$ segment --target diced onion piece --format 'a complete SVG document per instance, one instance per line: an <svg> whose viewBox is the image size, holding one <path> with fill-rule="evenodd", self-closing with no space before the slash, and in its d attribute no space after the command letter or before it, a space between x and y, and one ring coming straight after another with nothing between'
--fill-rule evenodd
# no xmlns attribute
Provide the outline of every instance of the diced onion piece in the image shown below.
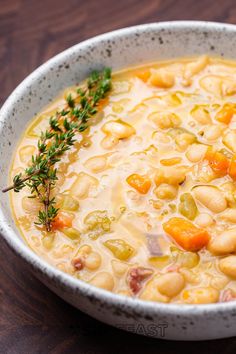
<svg viewBox="0 0 236 354"><path fill-rule="evenodd" d="M209 58L206 56L202 56L200 57L194 61L186 64L185 67L184 74L183 76L186 81L190 80L193 76L197 74L204 69L207 65L209 61Z"/></svg>
<svg viewBox="0 0 236 354"><path fill-rule="evenodd" d="M180 196L179 212L184 216L190 220L194 220L197 215L198 211L196 204L193 197L192 197L191 193L185 193Z"/></svg>
<svg viewBox="0 0 236 354"><path fill-rule="evenodd" d="M200 124L203 125L207 124L211 124L211 117L209 112L204 105L197 105L192 109L191 113L192 117Z"/></svg>
<svg viewBox="0 0 236 354"><path fill-rule="evenodd" d="M218 98L222 96L222 78L221 76L213 75L206 75L208 76L204 76L199 82L201 87L206 91L212 94L216 97Z"/></svg>
<svg viewBox="0 0 236 354"><path fill-rule="evenodd" d="M69 195L63 195L62 193L61 198L62 198L61 207L63 210L70 211L77 211L79 208L79 202L71 196Z"/></svg>
<svg viewBox="0 0 236 354"><path fill-rule="evenodd" d="M80 231L72 227L68 227L70 228L63 228L63 231L62 231L66 236L72 240L80 240L81 233L79 232Z"/></svg>
<svg viewBox="0 0 236 354"><path fill-rule="evenodd" d="M111 239L109 240L108 240L103 243L105 247L106 247L112 252L114 256L120 260L128 260L134 253L134 248L125 241L121 239Z"/></svg>
<svg viewBox="0 0 236 354"><path fill-rule="evenodd" d="M174 113L164 111L160 111L158 112L152 112L148 117L148 119L155 123L160 129L167 129L176 127L180 125L181 123L181 119Z"/></svg>

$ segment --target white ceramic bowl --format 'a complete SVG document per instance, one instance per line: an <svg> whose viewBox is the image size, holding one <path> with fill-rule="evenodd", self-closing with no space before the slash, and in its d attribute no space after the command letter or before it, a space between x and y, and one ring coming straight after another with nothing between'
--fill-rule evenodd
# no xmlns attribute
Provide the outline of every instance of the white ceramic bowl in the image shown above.
<svg viewBox="0 0 236 354"><path fill-rule="evenodd" d="M198 55L205 53L228 58L236 58L236 26L206 22L164 22L127 28L112 32L90 39L71 48L58 55L40 67L24 80L14 91L3 106L0 112L0 190L5 186L8 176L11 158L18 140L32 116L57 95L59 91L85 78L92 69L110 66L115 70L135 64L170 58ZM22 258L28 266L28 270L33 272L44 284L66 301L88 314L99 320L120 328L138 333L160 338L180 340L198 340L228 337L236 335L236 302L202 305L182 305L147 302L118 295L96 288L59 271L40 258L24 244L13 221L9 204L9 196L5 194L0 197L0 232L2 237L16 254Z"/></svg>

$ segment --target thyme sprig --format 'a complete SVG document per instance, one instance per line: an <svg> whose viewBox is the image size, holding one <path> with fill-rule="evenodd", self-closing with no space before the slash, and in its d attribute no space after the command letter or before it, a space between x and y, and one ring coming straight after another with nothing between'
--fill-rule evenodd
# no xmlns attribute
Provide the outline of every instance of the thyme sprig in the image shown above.
<svg viewBox="0 0 236 354"><path fill-rule="evenodd" d="M49 126L47 130L41 133L38 143L38 150L37 154L32 156L31 162L30 166L25 169L24 173L20 173L14 176L12 185L2 190L3 193L13 190L19 192L25 187L29 187L30 193L29 198L37 198L41 202L43 207L38 214L38 220L36 224L45 227L47 231L51 231L52 223L60 210L55 206L56 202L55 197L51 197L51 193L56 184L57 179L57 171L56 164L60 161L63 154L72 148L76 140L75 135L84 131L89 127L89 119L98 112L98 105L101 101L111 89L111 71L108 67L101 72L95 71L91 73L85 85L78 88L77 91L78 96L74 99L70 93L66 99L66 106L49 119Z"/></svg>

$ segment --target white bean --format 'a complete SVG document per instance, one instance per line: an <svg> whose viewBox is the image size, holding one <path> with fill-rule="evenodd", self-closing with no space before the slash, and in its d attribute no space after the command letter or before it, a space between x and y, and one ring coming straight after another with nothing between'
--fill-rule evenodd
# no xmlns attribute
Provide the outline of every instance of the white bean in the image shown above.
<svg viewBox="0 0 236 354"><path fill-rule="evenodd" d="M223 190L225 197L227 201L228 205L230 208L234 208L236 205L236 187L234 183L232 182L226 182L221 185L220 186L221 190Z"/></svg>
<svg viewBox="0 0 236 354"><path fill-rule="evenodd" d="M220 218L233 223L236 223L236 209L231 208L227 208L229 209L226 209L223 213L219 215Z"/></svg>
<svg viewBox="0 0 236 354"><path fill-rule="evenodd" d="M225 231L211 240L208 246L208 249L212 254L217 255L222 255L231 253L236 251L236 228L234 228L229 230Z"/></svg>
<svg viewBox="0 0 236 354"><path fill-rule="evenodd" d="M188 160L195 163L196 162L198 162L203 159L207 150L207 146L202 144L193 144L191 145L190 145L186 153L186 158L187 156Z"/></svg>
<svg viewBox="0 0 236 354"><path fill-rule="evenodd" d="M175 186L163 183L159 186L155 188L154 193L155 194L157 198L164 199L168 199L170 200L175 198L178 192L178 188Z"/></svg>
<svg viewBox="0 0 236 354"><path fill-rule="evenodd" d="M197 288L193 288L184 290L183 293L182 297L184 302L191 304L198 304L215 303L218 301L219 297L219 291L212 287L199 287Z"/></svg>
<svg viewBox="0 0 236 354"><path fill-rule="evenodd" d="M184 151L192 144L196 141L196 137L194 135L187 133L183 133L181 134L176 136L175 141L175 142L177 146L179 151Z"/></svg>
<svg viewBox="0 0 236 354"><path fill-rule="evenodd" d="M219 267L222 272L226 275L232 278L236 279L236 256L234 255L232 255L220 260L219 263Z"/></svg>
<svg viewBox="0 0 236 354"><path fill-rule="evenodd" d="M111 260L112 268L114 272L117 276L121 276L124 275L128 268L128 265L126 263L115 260Z"/></svg>
<svg viewBox="0 0 236 354"><path fill-rule="evenodd" d="M160 302L167 303L170 301L169 297L162 294L158 291L156 284L156 278L159 276L155 276L154 278L149 281L145 284L141 293L139 297L144 300Z"/></svg>
<svg viewBox="0 0 236 354"><path fill-rule="evenodd" d="M41 205L40 201L36 198L28 198L26 195L22 200L22 208L23 208L25 212L32 214L39 211Z"/></svg>
<svg viewBox="0 0 236 354"><path fill-rule="evenodd" d="M176 185L176 186L180 184L185 181L187 170L188 169L184 166L169 166L167 167L163 167L158 169L154 178L154 180L157 186L158 186L162 183L166 183L172 185Z"/></svg>
<svg viewBox="0 0 236 354"><path fill-rule="evenodd" d="M165 129L177 127L181 124L181 120L176 114L169 112L165 112L159 111L161 112L155 112L151 113L148 117L148 119L155 123L160 129Z"/></svg>
<svg viewBox="0 0 236 354"><path fill-rule="evenodd" d="M211 215L206 213L201 213L195 218L195 222L198 226L203 227L207 227L213 224L214 222L214 221Z"/></svg>
<svg viewBox="0 0 236 354"><path fill-rule="evenodd" d="M90 270L95 270L99 268L101 264L102 259L99 253L95 252L92 252L88 254L88 255L85 259L85 267L86 267Z"/></svg>
<svg viewBox="0 0 236 354"><path fill-rule="evenodd" d="M48 250L51 250L53 246L54 242L55 236L54 234L50 232L51 233L47 233L47 235L45 235L42 239L42 243L44 247Z"/></svg>
<svg viewBox="0 0 236 354"><path fill-rule="evenodd" d="M105 149L107 150L111 149L119 143L119 139L117 137L110 134L107 134L103 139L101 142L101 146Z"/></svg>
<svg viewBox="0 0 236 354"><path fill-rule="evenodd" d="M201 79L199 81L200 86L205 90L213 95L218 98L221 97L222 93L222 78L221 76L213 75L208 75L206 76L205 76Z"/></svg>
<svg viewBox="0 0 236 354"><path fill-rule="evenodd" d="M207 109L206 109L204 105L197 105L199 106L195 106L193 110L192 109L191 114L195 121L196 121L200 124L203 125L207 124L211 124L211 118L210 114Z"/></svg>
<svg viewBox="0 0 236 354"><path fill-rule="evenodd" d="M120 120L115 120L117 121L110 121L104 124L102 128L102 131L107 134L111 134L111 135L116 137L119 139L129 138L131 135L135 134L135 129L130 125Z"/></svg>
<svg viewBox="0 0 236 354"><path fill-rule="evenodd" d="M85 163L85 167L89 169L91 171L95 173L101 172L105 170L107 166L107 159L105 155L100 155L102 156L95 156L88 159Z"/></svg>
<svg viewBox="0 0 236 354"><path fill-rule="evenodd" d="M113 277L110 273L106 272L99 272L90 280L90 284L103 289L111 291L114 287L114 281Z"/></svg>
<svg viewBox="0 0 236 354"><path fill-rule="evenodd" d="M235 94L236 90L236 84L234 79L230 78L227 78L225 76L222 82L222 95L224 96L231 95Z"/></svg>
<svg viewBox="0 0 236 354"><path fill-rule="evenodd" d="M223 275L217 276L219 275L215 276L211 279L210 284L212 287L218 289L216 290L220 290L224 289L229 282L229 278L227 276Z"/></svg>
<svg viewBox="0 0 236 354"><path fill-rule="evenodd" d="M160 293L171 298L179 294L183 289L185 285L185 281L184 276L177 272L170 272L165 274L164 274L159 277L156 282L156 285Z"/></svg>
<svg viewBox="0 0 236 354"><path fill-rule="evenodd" d="M73 184L70 190L73 195L74 196L81 199L87 198L92 187L94 187L98 185L98 180L95 178L85 173L81 172L82 173L79 173L77 178L75 182Z"/></svg>
<svg viewBox="0 0 236 354"><path fill-rule="evenodd" d="M87 257L92 251L92 247L90 245L84 244L84 245L80 247L76 255L76 256L80 256Z"/></svg>
<svg viewBox="0 0 236 354"><path fill-rule="evenodd" d="M230 132L226 133L223 137L222 141L225 146L235 153L236 153L236 131L232 131L232 129Z"/></svg>
<svg viewBox="0 0 236 354"><path fill-rule="evenodd" d="M223 129L221 125L212 125L214 124L206 126L207 127L203 130L204 132L204 138L209 141L213 141L217 139L221 136L222 132Z"/></svg>
<svg viewBox="0 0 236 354"><path fill-rule="evenodd" d="M212 211L212 212L217 213L221 212L225 210L227 206L227 203L223 193L216 187L212 186L198 186L193 189L193 191L196 199L201 203L207 208Z"/></svg>

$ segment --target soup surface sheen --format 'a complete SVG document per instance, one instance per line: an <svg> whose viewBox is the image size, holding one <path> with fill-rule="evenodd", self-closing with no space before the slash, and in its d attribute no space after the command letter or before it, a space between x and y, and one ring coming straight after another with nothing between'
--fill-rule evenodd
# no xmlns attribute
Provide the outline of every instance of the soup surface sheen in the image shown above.
<svg viewBox="0 0 236 354"><path fill-rule="evenodd" d="M50 233L35 225L39 207L37 200L27 198L29 192L26 188L19 193L11 192L11 201L16 222L28 245L39 255L59 269L96 286L121 294L151 301L196 304L235 300L236 294L236 197L236 62L202 56L198 58L182 59L156 63L116 73L112 76L112 88L106 104L96 117L96 122L84 132L76 136L77 141L72 149L64 155L58 165L58 181L54 191L62 218L69 219L70 223ZM76 96L76 87L70 87L35 118L27 129L16 151L11 172L11 178L29 165L32 155L37 152L37 142L41 131L47 128L50 117L59 109L66 107L68 94Z"/></svg>

